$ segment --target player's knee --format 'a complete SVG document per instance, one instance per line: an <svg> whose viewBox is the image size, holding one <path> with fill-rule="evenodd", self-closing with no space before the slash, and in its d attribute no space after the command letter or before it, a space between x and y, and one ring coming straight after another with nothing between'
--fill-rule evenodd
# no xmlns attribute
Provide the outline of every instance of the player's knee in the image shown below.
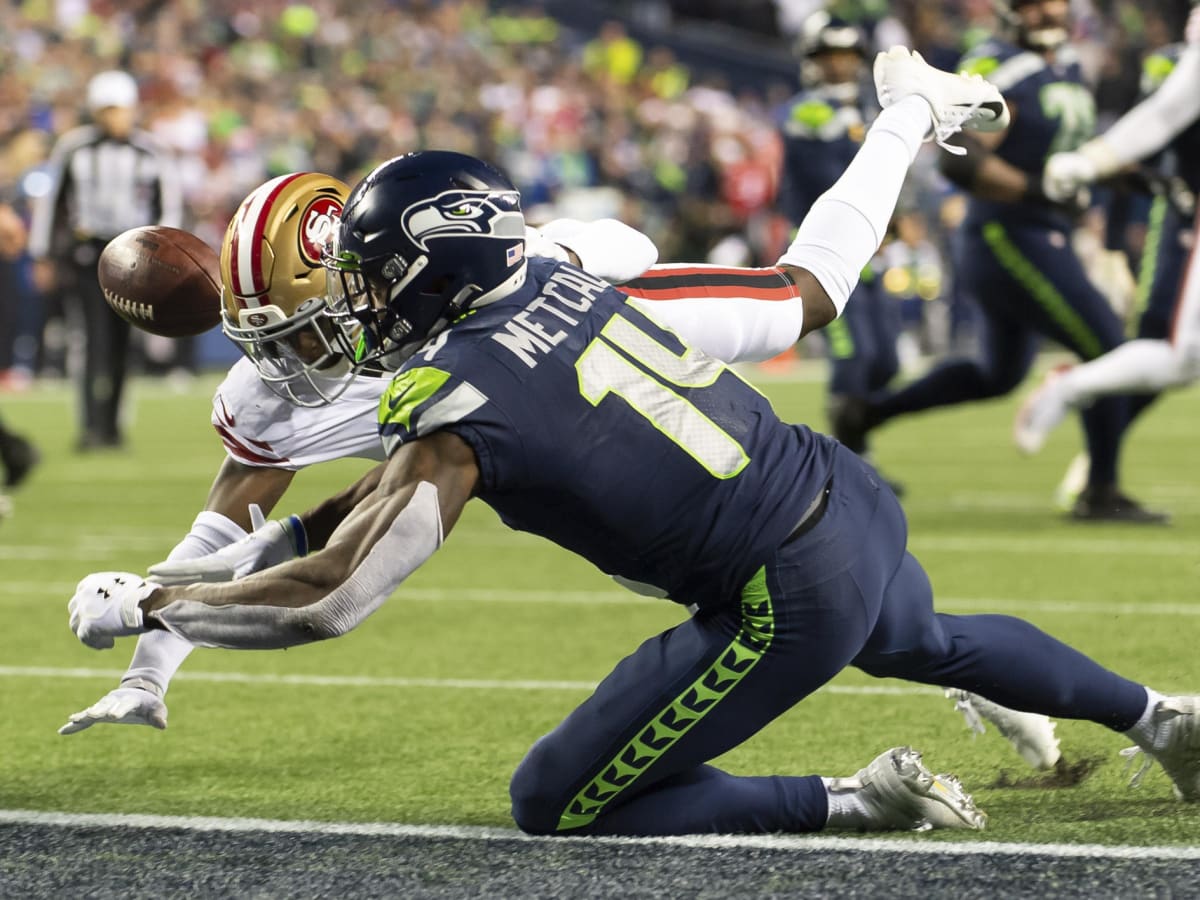
<svg viewBox="0 0 1200 900"><path fill-rule="evenodd" d="M558 767L554 765L546 737L535 743L518 766L510 782L511 813L518 828L527 834L542 835L556 835L561 814L565 806L566 799L553 774Z"/></svg>

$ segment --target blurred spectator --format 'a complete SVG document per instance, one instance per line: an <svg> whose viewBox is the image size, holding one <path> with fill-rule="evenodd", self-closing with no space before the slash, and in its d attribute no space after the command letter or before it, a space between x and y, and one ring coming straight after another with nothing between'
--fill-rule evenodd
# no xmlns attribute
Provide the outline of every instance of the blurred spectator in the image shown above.
<svg viewBox="0 0 1200 900"><path fill-rule="evenodd" d="M88 83L85 101L94 123L71 129L57 141L51 155L51 186L35 211L30 251L35 263L35 279L44 293L60 285L83 325L83 366L79 374L82 428L77 449L84 451L122 445L119 421L129 350L131 326L109 308L96 277L96 263L107 241L128 229L146 224L181 225L182 211L174 161L157 147L148 134L135 129L138 99L138 85L128 73L112 69L95 75Z"/></svg>

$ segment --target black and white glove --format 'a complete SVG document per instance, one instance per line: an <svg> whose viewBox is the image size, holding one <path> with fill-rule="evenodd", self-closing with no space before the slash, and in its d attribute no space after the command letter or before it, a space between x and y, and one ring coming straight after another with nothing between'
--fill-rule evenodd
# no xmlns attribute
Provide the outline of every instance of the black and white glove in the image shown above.
<svg viewBox="0 0 1200 900"><path fill-rule="evenodd" d="M161 585L135 574L119 572L103 572L90 574L80 582L68 605L70 628L84 644L95 649L107 649L114 646L115 638L143 633L147 630L139 604Z"/></svg>

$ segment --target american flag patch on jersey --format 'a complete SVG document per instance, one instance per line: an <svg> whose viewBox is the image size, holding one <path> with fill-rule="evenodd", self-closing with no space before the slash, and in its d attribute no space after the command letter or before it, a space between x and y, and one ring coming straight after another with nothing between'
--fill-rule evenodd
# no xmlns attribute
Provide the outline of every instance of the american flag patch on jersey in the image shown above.
<svg viewBox="0 0 1200 900"><path fill-rule="evenodd" d="M510 266L514 264L523 257L523 252L524 248L523 244L518 244L509 248L506 255L507 263Z"/></svg>

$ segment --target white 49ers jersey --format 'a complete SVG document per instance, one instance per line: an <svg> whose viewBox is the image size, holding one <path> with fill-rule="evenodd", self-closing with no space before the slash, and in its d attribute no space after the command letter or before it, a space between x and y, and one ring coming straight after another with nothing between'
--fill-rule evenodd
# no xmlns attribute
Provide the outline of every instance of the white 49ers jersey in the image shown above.
<svg viewBox="0 0 1200 900"><path fill-rule="evenodd" d="M378 434L377 411L380 397L389 382L387 378L358 376L334 404L318 407L300 407L286 401L271 391L259 377L254 365L248 359L241 359L231 369L214 394L212 422L224 444L229 458L246 465L297 470L321 462L350 457L381 461L386 457Z"/></svg>

